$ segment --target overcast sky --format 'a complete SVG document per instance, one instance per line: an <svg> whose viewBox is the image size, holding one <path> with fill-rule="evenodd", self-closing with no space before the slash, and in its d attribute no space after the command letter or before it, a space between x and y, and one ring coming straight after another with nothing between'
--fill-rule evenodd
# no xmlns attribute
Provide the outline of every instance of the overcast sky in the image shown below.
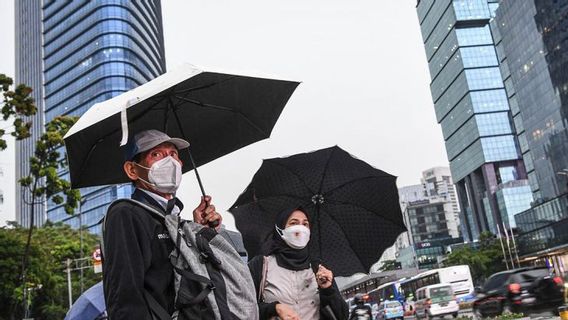
<svg viewBox="0 0 568 320"><path fill-rule="evenodd" d="M429 77L415 9L416 0L360 0L355 4L351 1L327 0L323 1L279 0L208 1L162 0L167 68L172 69L185 61L197 65L275 75L283 79L297 80L302 82L288 103L275 127L271 138L247 147L204 166L200 171L206 189L220 210L227 209L246 186L261 163L262 159L310 151L336 144L374 166L398 176L398 187L418 183L422 171L434 166L448 166L440 128L436 122L429 89ZM14 74L13 21L13 1L0 0L0 19L13 29L1 32L0 72ZM180 197L190 209L198 201L199 193L192 173L187 173L179 193ZM232 217L228 213L224 215L228 228L234 228ZM8 155L2 152L2 159Z"/></svg>

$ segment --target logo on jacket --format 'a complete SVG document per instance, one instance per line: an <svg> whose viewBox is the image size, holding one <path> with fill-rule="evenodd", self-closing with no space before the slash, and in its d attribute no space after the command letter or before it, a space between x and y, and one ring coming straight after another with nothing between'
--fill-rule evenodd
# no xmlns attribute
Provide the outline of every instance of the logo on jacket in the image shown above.
<svg viewBox="0 0 568 320"><path fill-rule="evenodd" d="M160 233L162 234L158 234L157 237L159 239L168 239L170 238L169 234L165 233Z"/></svg>

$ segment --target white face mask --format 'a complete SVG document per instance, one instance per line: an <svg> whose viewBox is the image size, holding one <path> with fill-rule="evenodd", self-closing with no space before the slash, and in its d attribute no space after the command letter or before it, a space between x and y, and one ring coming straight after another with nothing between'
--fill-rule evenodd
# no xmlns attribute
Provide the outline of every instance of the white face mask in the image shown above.
<svg viewBox="0 0 568 320"><path fill-rule="evenodd" d="M182 168L180 163L172 157L168 156L156 162L149 168L143 166L137 163L137 165L145 169L149 170L148 175L149 182L139 177L139 179L151 185L156 191L167 194L172 194L176 192L181 182L182 172Z"/></svg>
<svg viewBox="0 0 568 320"><path fill-rule="evenodd" d="M301 249L305 248L308 243L310 239L310 230L308 227L301 225L295 225L282 229L276 226L277 231L289 247L296 249Z"/></svg>

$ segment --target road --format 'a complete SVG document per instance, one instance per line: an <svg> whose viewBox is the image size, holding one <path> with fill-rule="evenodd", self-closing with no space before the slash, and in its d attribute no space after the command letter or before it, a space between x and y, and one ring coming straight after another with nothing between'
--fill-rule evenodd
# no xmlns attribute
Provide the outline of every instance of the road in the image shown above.
<svg viewBox="0 0 568 320"><path fill-rule="evenodd" d="M541 320L560 320L560 317L556 316L553 316L552 313L537 313L539 314L534 314L529 317L522 319ZM474 317L473 313L471 309L467 310L460 310L459 315L460 316L473 318ZM403 319L407 320L416 319L414 316L407 316ZM443 319L454 319L450 316L447 316ZM440 319L442 318L438 318L436 319Z"/></svg>

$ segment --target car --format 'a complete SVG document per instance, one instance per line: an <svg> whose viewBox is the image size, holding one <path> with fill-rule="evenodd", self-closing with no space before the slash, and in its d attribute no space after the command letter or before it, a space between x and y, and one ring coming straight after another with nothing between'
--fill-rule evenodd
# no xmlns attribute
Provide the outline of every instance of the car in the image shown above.
<svg viewBox="0 0 568 320"><path fill-rule="evenodd" d="M427 319L431 319L435 317L443 317L447 315L452 315L455 319L458 315L459 311L459 305L454 295L451 284L443 283L441 284L431 285L420 288L416 290L414 308L416 318L419 319L423 318Z"/></svg>
<svg viewBox="0 0 568 320"><path fill-rule="evenodd" d="M482 288L476 288L476 297L473 303L473 311L478 317L497 316L501 314L510 312L527 314L549 310L556 313L558 307L563 304L564 286L564 280L560 277L550 275L548 268L544 267L532 267L528 268L520 268L496 273L489 277Z"/></svg>
<svg viewBox="0 0 568 320"><path fill-rule="evenodd" d="M404 320L404 312L403 307L401 303L395 300L387 300L382 302L378 306L378 311L375 319L381 319L379 320L388 319L397 319Z"/></svg>

